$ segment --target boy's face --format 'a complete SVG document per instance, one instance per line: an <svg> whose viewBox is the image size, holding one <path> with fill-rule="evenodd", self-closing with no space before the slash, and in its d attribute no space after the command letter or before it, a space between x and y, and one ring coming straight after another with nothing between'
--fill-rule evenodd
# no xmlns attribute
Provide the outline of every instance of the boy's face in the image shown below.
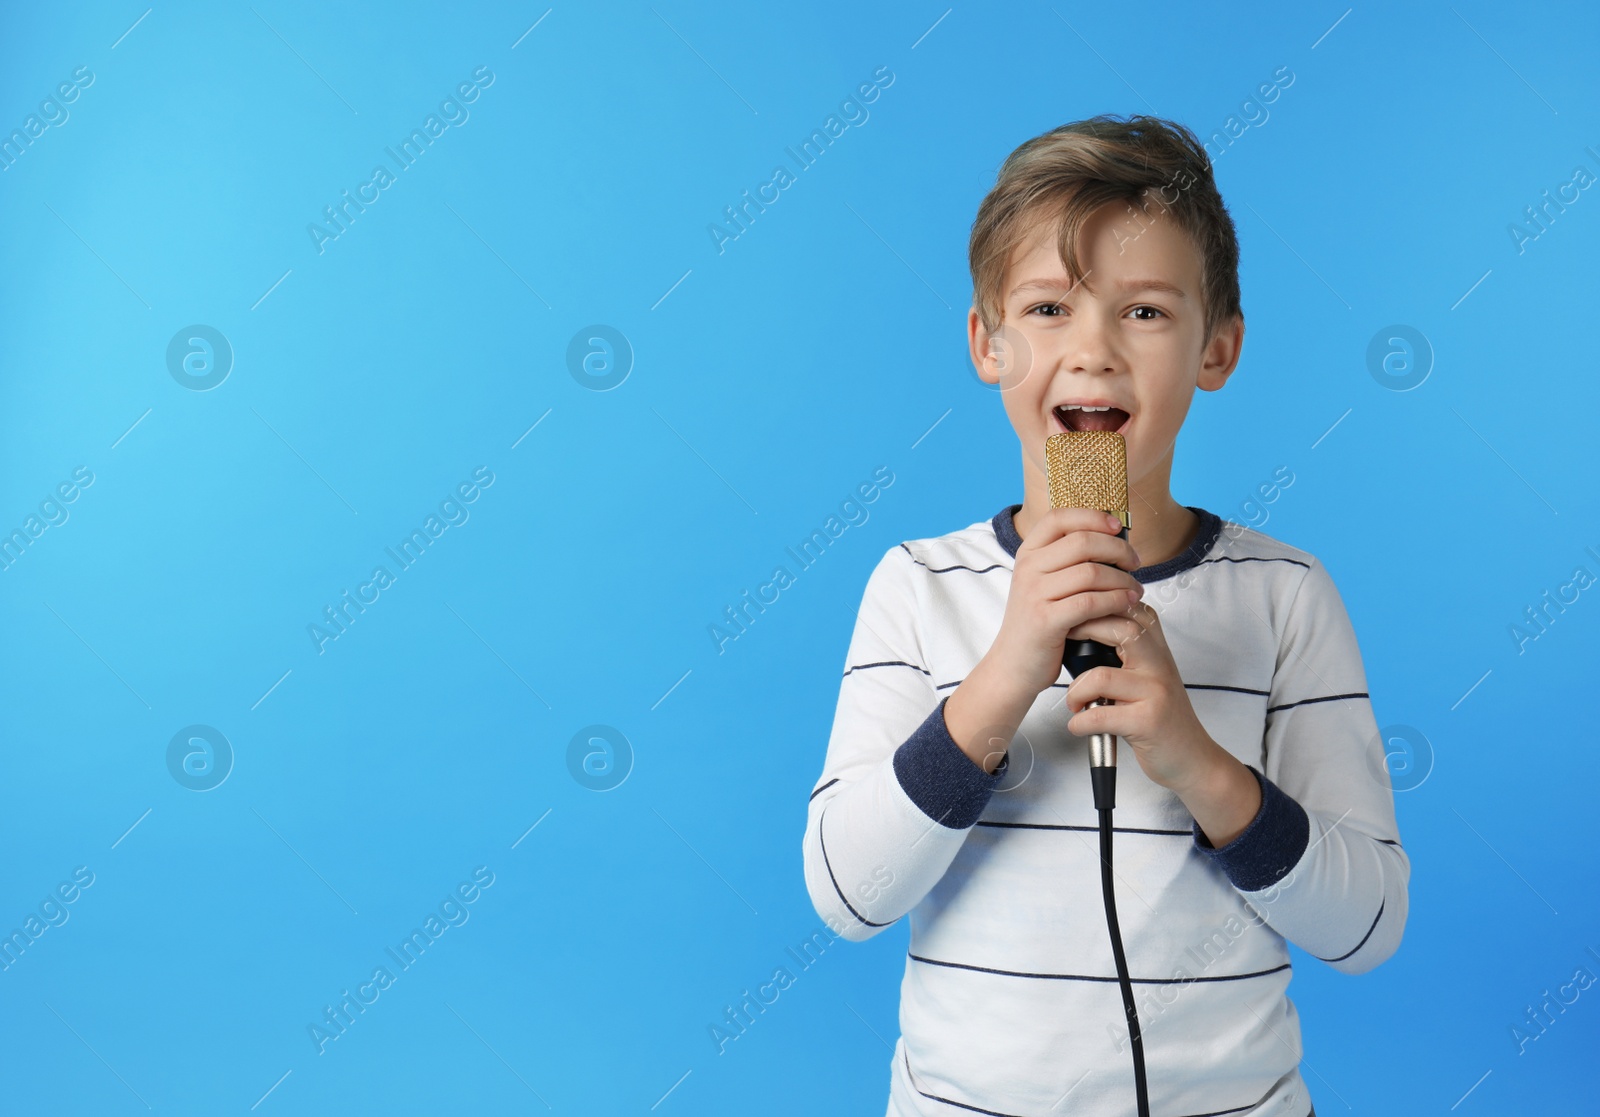
<svg viewBox="0 0 1600 1117"><path fill-rule="evenodd" d="M1082 227L1078 247L1085 278L1074 288L1056 252L1054 223L1041 222L1011 257L1002 290L1003 322L993 335L985 331L975 309L969 312L969 344L981 379L1000 386L1003 403L1028 459L1043 478L1046 437L1065 430L1118 430L1126 440L1130 485L1150 475L1169 476L1173 448L1196 386L1211 392L1221 388L1237 363L1244 330L1241 318L1223 323L1213 338L1206 338L1202 294L1202 259L1187 234L1156 206L1136 219L1123 202L1112 202L1094 212Z"/></svg>

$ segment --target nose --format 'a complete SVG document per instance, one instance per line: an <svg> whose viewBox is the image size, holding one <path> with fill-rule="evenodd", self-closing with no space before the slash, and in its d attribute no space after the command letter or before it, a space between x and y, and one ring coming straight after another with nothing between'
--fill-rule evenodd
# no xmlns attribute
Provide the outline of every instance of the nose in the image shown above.
<svg viewBox="0 0 1600 1117"><path fill-rule="evenodd" d="M1064 368L1093 375L1115 372L1116 357L1109 329L1101 320L1100 315L1091 308L1083 308L1089 312L1075 315L1066 334L1062 357Z"/></svg>

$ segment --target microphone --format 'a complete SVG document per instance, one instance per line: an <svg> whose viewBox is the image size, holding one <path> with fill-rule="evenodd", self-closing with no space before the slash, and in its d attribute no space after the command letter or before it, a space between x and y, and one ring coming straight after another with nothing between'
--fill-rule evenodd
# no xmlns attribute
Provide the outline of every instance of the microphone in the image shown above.
<svg viewBox="0 0 1600 1117"><path fill-rule="evenodd" d="M1051 507L1095 508L1119 517L1122 527L1117 535L1126 539L1129 527L1126 448L1123 436L1113 431L1068 431L1047 437L1046 460ZM1116 781L1116 735L1096 732L1089 739L1090 772L1094 803L1098 816L1102 895L1115 968L1129 1034L1138 1117L1149 1117L1150 1112L1143 1042L1116 910L1112 862L1113 813ZM1113 648L1095 641L1067 639L1063 649L1063 664L1075 677L1096 666L1122 667L1121 659ZM1110 705L1109 700L1097 699L1090 706Z"/></svg>
<svg viewBox="0 0 1600 1117"><path fill-rule="evenodd" d="M1051 507L1095 508L1117 516L1124 525L1118 535L1126 539L1129 525L1126 448L1123 436L1115 431L1069 431L1048 436L1045 453ZM1097 808L1111 808L1114 796L1117 738L1114 734L1097 733L1090 736L1089 755ZM1068 639L1064 647L1063 664L1075 678L1095 666L1121 667L1121 659L1113 648L1095 641ZM1096 699L1091 706L1109 704L1109 700ZM1105 769L1112 770L1109 778L1100 771Z"/></svg>

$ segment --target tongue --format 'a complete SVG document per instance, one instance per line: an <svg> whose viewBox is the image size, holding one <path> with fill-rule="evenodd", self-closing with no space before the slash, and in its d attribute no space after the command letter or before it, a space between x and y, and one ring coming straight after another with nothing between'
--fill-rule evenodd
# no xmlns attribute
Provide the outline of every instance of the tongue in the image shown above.
<svg viewBox="0 0 1600 1117"><path fill-rule="evenodd" d="M1123 425L1129 417L1127 412L1115 407L1105 411L1087 412L1079 410L1070 413L1074 431L1114 431Z"/></svg>

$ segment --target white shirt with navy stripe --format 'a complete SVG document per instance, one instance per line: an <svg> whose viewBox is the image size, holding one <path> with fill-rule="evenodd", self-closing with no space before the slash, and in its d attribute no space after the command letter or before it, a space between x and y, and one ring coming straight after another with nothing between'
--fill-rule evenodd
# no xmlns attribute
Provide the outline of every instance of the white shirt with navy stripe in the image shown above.
<svg viewBox="0 0 1600 1117"><path fill-rule="evenodd" d="M848 652L823 770L811 798L803 849L806 885L818 913L847 940L863 940L909 915L910 947L901 987L900 1030L890 1074L889 1117L978 1113L1013 1117L1118 1116L1135 1114L1132 1065L1101 898L1097 837L1084 740L1067 731L1066 672L1033 703L997 772L988 775L955 746L943 718L944 701L988 650L1000 628L1018 545L1012 507L941 537L908 541L885 552L868 581ZM1147 778L1125 746L1121 751L1114 842L1118 912L1143 1033L1152 1111L1166 1117L1261 1114L1306 1117L1312 1100L1298 1070L1301 1046L1286 940L1347 974L1368 971L1397 950L1406 918L1409 861L1399 842L1388 774L1356 638L1334 582L1313 556L1196 507L1201 526L1191 547L1171 561L1134 571L1161 623L1193 707L1210 737L1254 770L1264 792L1261 810L1235 841L1214 849L1175 794Z"/></svg>

